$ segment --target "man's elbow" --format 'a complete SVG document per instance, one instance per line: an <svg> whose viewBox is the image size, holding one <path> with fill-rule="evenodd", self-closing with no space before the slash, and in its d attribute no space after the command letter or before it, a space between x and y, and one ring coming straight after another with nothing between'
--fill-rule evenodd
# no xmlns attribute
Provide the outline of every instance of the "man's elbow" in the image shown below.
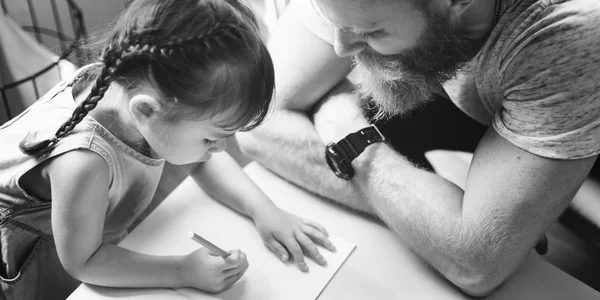
<svg viewBox="0 0 600 300"><path fill-rule="evenodd" d="M494 267L481 267L473 269L469 271L463 272L463 274L458 275L448 276L448 279L453 283L461 290L468 295L476 297L484 297L489 295L505 281L508 275L504 275L500 268Z"/></svg>
<svg viewBox="0 0 600 300"><path fill-rule="evenodd" d="M472 274L471 276L460 278L457 280L453 280L456 286L462 290L465 293L471 296L478 297L483 297L487 296L493 292L500 284L496 280L490 279L487 275L477 274Z"/></svg>

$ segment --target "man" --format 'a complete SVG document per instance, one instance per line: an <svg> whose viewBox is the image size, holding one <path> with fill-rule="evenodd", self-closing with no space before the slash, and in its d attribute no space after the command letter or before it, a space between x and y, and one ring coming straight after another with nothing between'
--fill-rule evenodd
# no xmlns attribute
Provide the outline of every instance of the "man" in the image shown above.
<svg viewBox="0 0 600 300"><path fill-rule="evenodd" d="M300 0L292 3L273 36L270 45L276 68L278 106L268 122L253 132L237 136L242 148L257 161L289 180L321 195L356 209L376 214L425 260L455 285L470 295L485 295L501 284L521 263L551 223L564 211L593 166L600 149L600 33L600 1L591 0ZM434 149L440 147L463 150L473 147L474 155L464 190L428 170L417 150ZM393 147L384 142L363 114L357 95L348 93L348 83L342 82L354 64L360 83L360 95L375 105L374 118L398 116L403 120L386 129L383 135L394 134ZM459 109L488 128L469 123L444 97L449 97ZM312 121L306 115L327 92L327 98ZM437 141L421 149L417 145L430 139ZM467 141L463 149L451 142L461 139Z"/></svg>

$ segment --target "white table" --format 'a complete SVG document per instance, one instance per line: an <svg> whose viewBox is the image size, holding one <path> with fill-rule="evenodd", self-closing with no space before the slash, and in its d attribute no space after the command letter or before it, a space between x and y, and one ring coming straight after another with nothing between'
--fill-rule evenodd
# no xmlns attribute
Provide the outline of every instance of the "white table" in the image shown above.
<svg viewBox="0 0 600 300"><path fill-rule="evenodd" d="M333 234L356 244L356 249L324 290L318 299L470 299L437 274L405 246L396 235L380 223L354 213L313 195L281 179L255 163L250 163L244 171L282 208L304 217L310 218L323 224ZM487 299L600 299L600 294L591 288L544 261L533 251L522 267L500 288ZM169 197L120 244L124 247L144 253L157 254L178 254L169 249L167 230L171 226L181 227L181 223L172 220L186 220L186 214L197 213L197 197L207 197L191 178L187 178ZM172 290L165 289L160 290L111 289L82 285L67 300L110 299L182 299L181 295Z"/></svg>

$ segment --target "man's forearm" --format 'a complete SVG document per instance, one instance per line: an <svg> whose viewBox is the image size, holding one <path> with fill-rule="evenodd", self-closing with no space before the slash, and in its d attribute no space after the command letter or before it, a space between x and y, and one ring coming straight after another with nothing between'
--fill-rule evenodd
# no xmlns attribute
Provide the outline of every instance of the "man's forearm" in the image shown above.
<svg viewBox="0 0 600 300"><path fill-rule="evenodd" d="M353 182L366 196L377 215L417 253L443 275L461 288L470 288L489 278L481 278L480 270L492 267L486 264L493 255L491 246L487 247L487 240L494 240L482 233L485 229L470 229L462 221L462 207L463 191L452 183L435 174L417 168L385 144L376 144L370 147L353 163L356 173Z"/></svg>
<svg viewBox="0 0 600 300"><path fill-rule="evenodd" d="M237 135L238 143L244 152L264 166L290 181L315 193L357 210L365 212L372 213L371 209L356 188L349 182L340 179L336 177L325 162L325 146L316 132L313 125L306 115L299 112L287 110L278 110L270 117L268 122L249 133L241 133Z"/></svg>

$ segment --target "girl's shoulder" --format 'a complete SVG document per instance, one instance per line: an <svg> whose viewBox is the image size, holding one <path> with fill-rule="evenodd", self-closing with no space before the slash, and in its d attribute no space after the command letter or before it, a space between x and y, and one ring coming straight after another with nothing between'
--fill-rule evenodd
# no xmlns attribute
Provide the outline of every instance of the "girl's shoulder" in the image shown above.
<svg viewBox="0 0 600 300"><path fill-rule="evenodd" d="M16 177L23 191L36 199L48 201L52 199L62 199L67 196L68 192L75 191L87 182L93 182L97 189L88 185L86 193L93 193L100 192L104 181L109 182L109 168L107 162L99 155L91 151L82 149L76 149L49 158L38 164L27 169L20 175L17 174ZM76 197L80 197L91 194L81 194Z"/></svg>
<svg viewBox="0 0 600 300"><path fill-rule="evenodd" d="M53 191L52 196L53 199L69 197L68 198L84 197L88 195L108 194L109 180L109 167L107 161L97 153L92 151L82 149L80 150L73 150L54 157L48 161L44 168L43 173L47 174L49 180Z"/></svg>

